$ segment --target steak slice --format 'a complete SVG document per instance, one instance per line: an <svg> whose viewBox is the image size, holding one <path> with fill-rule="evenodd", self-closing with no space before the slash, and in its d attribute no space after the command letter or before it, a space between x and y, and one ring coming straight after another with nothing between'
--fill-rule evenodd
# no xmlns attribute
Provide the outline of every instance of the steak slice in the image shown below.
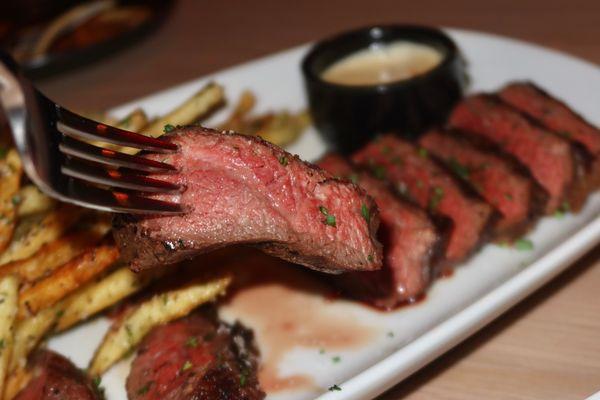
<svg viewBox="0 0 600 400"><path fill-rule="evenodd" d="M257 376L257 351L253 343L252 333L238 324L232 326L217 322L215 318L197 312L187 317L155 328L146 336L140 346L126 382L127 393L130 400L168 400L191 399L238 400L264 399L265 394L260 388Z"/></svg>
<svg viewBox="0 0 600 400"><path fill-rule="evenodd" d="M520 172L516 166L508 160L495 154L459 132L436 129L427 132L420 138L419 144L435 157L443 163L483 198L498 211L499 217L494 228L495 236L502 240L515 238L523 234L543 208L545 201L543 192L532 179Z"/></svg>
<svg viewBox="0 0 600 400"><path fill-rule="evenodd" d="M319 161L318 165L336 176L351 180L357 183L373 197L380 211L381 222L378 233L379 239L384 244L383 265L382 270L367 272L351 272L338 275L332 278L334 282L345 294L367 302L379 308L390 309L403 303L415 301L424 291L432 280L431 261L439 248L440 238L431 220L422 210L402 199L391 191L387 184L373 177L365 171L356 171L351 164L339 155L331 153ZM365 219L370 217L365 213Z"/></svg>
<svg viewBox="0 0 600 400"><path fill-rule="evenodd" d="M33 376L29 383L16 396L13 400L100 400L102 397L89 378L85 375L83 371L74 366L68 359L59 354L46 350L41 350L34 354L31 360Z"/></svg>
<svg viewBox="0 0 600 400"><path fill-rule="evenodd" d="M427 151L393 135L389 134L381 137L369 144L353 156L354 161L369 168L376 177L389 180L399 192L413 201L421 207L435 214L450 218L452 225L445 254L446 261L450 263L461 261L471 254L484 239L484 235L494 213L492 208L484 202L467 194L456 180L438 164L428 156Z"/></svg>
<svg viewBox="0 0 600 400"><path fill-rule="evenodd" d="M148 154L148 158L163 160L177 167L178 173L154 176L186 187L182 194L154 196L163 200L178 201L190 210L186 214L173 216L134 216L116 217L114 235L122 254L135 271L177 262L195 255L232 244L253 244L276 256L326 272L339 272L345 270L378 270L382 264L381 245L374 239L380 219L374 202L363 190L349 182L344 182L257 137L215 131L199 127L179 128L167 138L180 146L179 152L167 155ZM364 206L373 218L367 223L360 212Z"/></svg>
<svg viewBox="0 0 600 400"><path fill-rule="evenodd" d="M587 167L588 192L600 188L600 129L592 125L565 104L552 96L531 82L515 82L506 86L499 92L499 96L506 102L524 113L537 120L544 126L571 141L580 145L588 154L590 159Z"/></svg>
<svg viewBox="0 0 600 400"><path fill-rule="evenodd" d="M526 118L516 110L502 102L494 96L480 94L468 98L462 101L452 112L449 121L450 125L476 135L483 136L496 144L504 151L513 156L526 167L541 186L545 189L549 196L546 211L551 213L557 210L565 201L569 201L569 193L576 178L577 166L577 157L574 150L568 141L536 125Z"/></svg>

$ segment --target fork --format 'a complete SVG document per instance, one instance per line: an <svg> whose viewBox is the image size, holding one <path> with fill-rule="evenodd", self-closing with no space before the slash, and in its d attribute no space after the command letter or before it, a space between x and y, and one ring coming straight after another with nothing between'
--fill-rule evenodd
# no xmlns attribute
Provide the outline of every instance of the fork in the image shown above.
<svg viewBox="0 0 600 400"><path fill-rule="evenodd" d="M184 211L180 204L149 198L148 195L160 193L177 193L183 189L178 185L149 177L153 173L173 173L177 169L169 164L92 145L88 141L110 143L151 152L164 153L175 152L179 149L176 144L106 125L78 115L51 101L32 85L11 57L0 51L0 103L6 115L16 147L22 159L25 173L43 192L56 199L81 206L105 211L144 214L178 214Z"/></svg>

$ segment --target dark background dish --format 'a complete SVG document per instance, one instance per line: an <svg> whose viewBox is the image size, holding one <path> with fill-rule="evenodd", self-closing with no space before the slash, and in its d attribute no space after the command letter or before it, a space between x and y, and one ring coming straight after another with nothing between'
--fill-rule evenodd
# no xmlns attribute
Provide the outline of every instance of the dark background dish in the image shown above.
<svg viewBox="0 0 600 400"><path fill-rule="evenodd" d="M464 62L454 42L440 30L421 26L405 25L389 25L368 27L340 34L317 43L303 60L302 67L310 109L315 125L331 147L345 154L351 153L379 133L394 132L409 138L415 138L428 127L443 121L452 107L461 97L466 83ZM404 40L429 45L442 53L443 59L439 65L424 74L406 80L373 86L355 86L334 84L323 80L320 74L336 61L374 43L390 43L399 40Z"/></svg>

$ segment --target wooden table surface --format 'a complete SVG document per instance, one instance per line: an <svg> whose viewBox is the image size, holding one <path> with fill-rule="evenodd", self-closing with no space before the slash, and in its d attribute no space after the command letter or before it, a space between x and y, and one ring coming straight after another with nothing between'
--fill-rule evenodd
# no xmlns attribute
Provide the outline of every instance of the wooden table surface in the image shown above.
<svg viewBox="0 0 600 400"><path fill-rule="evenodd" d="M339 31L372 23L406 22L480 30L523 39L570 53L600 65L600 0L539 1L472 0L447 1L421 0L413 2L365 0L338 1L308 0L289 2L270 0L255 0L247 2L180 0L168 20L158 31L139 45L82 70L41 82L40 86L49 96L75 109L100 109L112 106L205 74ZM384 395L381 399L544 399L581 399L600 389L600 247L597 247L555 280L483 330Z"/></svg>

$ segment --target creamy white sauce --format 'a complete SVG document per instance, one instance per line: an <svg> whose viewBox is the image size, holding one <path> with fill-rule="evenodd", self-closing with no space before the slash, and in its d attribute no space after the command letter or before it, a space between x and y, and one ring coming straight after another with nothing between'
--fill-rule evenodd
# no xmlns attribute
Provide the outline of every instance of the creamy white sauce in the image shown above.
<svg viewBox="0 0 600 400"><path fill-rule="evenodd" d="M422 74L436 67L443 59L441 52L427 45L408 41L398 41L384 44L375 44L367 48L351 54L329 66L321 75L324 80L333 83L345 85L372 85L383 84L405 80Z"/></svg>

